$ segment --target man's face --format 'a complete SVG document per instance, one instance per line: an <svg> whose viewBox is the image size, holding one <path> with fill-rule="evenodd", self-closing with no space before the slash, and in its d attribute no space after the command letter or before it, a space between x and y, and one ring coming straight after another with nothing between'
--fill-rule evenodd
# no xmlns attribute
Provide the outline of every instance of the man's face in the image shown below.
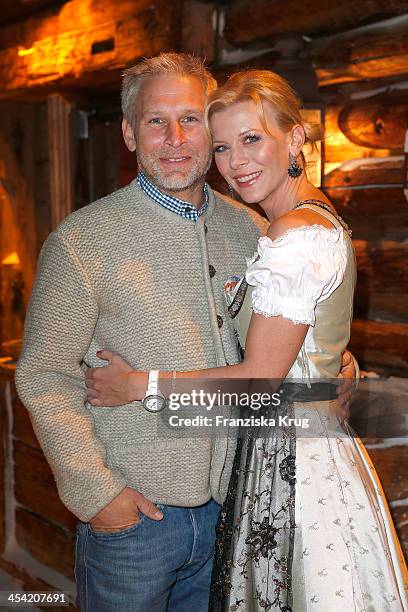
<svg viewBox="0 0 408 612"><path fill-rule="evenodd" d="M161 190L180 197L188 195L190 191L202 183L211 161L211 150L209 137L204 122L205 93L199 80L195 77L176 75L162 75L147 79L142 85L138 98L133 146L126 139L126 124L124 128L125 142L131 150L135 148L140 167L150 180Z"/></svg>

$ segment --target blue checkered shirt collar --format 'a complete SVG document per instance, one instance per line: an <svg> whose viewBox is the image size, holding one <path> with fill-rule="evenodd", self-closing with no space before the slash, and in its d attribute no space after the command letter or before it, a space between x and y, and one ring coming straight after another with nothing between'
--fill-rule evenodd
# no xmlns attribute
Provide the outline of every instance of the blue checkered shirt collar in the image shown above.
<svg viewBox="0 0 408 612"><path fill-rule="evenodd" d="M175 197L167 195L154 186L151 181L147 178L143 172L140 172L137 177L137 183L145 193L157 203L169 210L187 219L195 221L207 210L209 201L208 186L206 182L204 185L204 203L198 212L192 204Z"/></svg>

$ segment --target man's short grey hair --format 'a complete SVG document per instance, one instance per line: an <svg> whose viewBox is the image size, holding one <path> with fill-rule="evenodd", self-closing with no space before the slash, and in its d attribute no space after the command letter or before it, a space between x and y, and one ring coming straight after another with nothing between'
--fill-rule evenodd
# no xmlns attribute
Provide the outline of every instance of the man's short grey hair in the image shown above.
<svg viewBox="0 0 408 612"><path fill-rule="evenodd" d="M217 88L217 82L205 66L204 59L189 54L179 53L160 53L157 57L145 58L134 66L124 71L123 76L121 94L121 103L123 116L134 128L135 124L135 112L137 99L142 82L150 77L164 75L180 75L184 76L195 77L200 81L207 96Z"/></svg>

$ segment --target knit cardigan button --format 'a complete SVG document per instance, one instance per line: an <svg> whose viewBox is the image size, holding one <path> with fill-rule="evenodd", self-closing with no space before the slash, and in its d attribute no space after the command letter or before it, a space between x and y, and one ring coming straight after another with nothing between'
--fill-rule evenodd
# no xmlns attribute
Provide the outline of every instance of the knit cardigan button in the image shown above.
<svg viewBox="0 0 408 612"><path fill-rule="evenodd" d="M213 278L215 275L216 271L213 265L210 264L209 267L209 272L210 278Z"/></svg>
<svg viewBox="0 0 408 612"><path fill-rule="evenodd" d="M218 327L221 328L223 324L223 318L219 315L217 315L217 319Z"/></svg>

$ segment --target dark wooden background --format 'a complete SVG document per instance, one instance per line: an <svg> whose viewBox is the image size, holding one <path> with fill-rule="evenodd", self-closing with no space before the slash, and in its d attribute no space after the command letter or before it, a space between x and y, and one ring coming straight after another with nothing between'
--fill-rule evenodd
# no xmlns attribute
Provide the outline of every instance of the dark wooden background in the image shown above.
<svg viewBox="0 0 408 612"><path fill-rule="evenodd" d="M295 71L310 69L316 82L326 130L323 146L323 187L353 231L358 264L358 278L351 346L362 367L387 376L408 377L408 241L407 170L404 153L408 103L408 2L403 0L307 0L227 0L217 2L198 0L70 0L2 0L0 14L0 277L2 355L18 355L25 311L33 281L38 253L46 236L65 215L126 183L136 175L136 159L125 150L120 133L119 89L121 69L162 50L188 51L204 56L220 82L233 71L249 64L274 70L291 63ZM56 588L55 574L46 574L50 568L73 584L74 517L60 504L53 478L32 431L26 411L18 401L12 381L13 366L1 369L0 522L0 570L10 573L28 589ZM408 500L407 447L402 440L393 444L378 444L370 450L382 479L403 544L408 551ZM12 542L26 555L20 563L9 553ZM208 178L216 188L225 189L214 168Z"/></svg>

